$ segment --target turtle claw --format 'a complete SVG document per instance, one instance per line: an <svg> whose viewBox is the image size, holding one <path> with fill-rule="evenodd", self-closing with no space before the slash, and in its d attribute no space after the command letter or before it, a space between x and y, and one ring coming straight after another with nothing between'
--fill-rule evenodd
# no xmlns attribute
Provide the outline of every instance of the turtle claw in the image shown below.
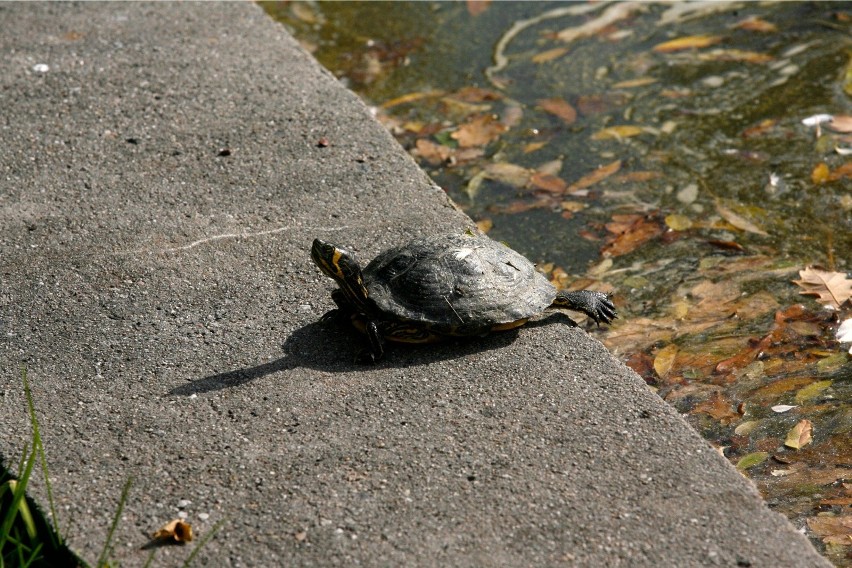
<svg viewBox="0 0 852 568"><path fill-rule="evenodd" d="M563 308L584 313L599 325L602 322L608 324L617 317L617 311L611 299L611 295L596 291L583 290L569 292L563 291L559 291L551 307L556 308Z"/></svg>

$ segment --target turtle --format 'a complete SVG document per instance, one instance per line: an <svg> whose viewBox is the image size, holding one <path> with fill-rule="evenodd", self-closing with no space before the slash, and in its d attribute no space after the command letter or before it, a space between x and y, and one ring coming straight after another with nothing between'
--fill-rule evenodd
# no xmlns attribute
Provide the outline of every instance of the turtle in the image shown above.
<svg viewBox="0 0 852 568"><path fill-rule="evenodd" d="M584 313L597 323L609 323L618 315L609 295L594 290L561 291L551 284L528 259L505 245L481 234L456 233L417 238L405 244L387 249L362 268L353 253L345 248L317 239L312 242L311 257L318 268L339 286L330 294L337 307L324 315L321 320L348 319L369 338L369 348L360 352L356 360L374 364L383 357L386 340L404 343L431 343L451 337L473 337L518 327L548 309L567 309Z"/></svg>

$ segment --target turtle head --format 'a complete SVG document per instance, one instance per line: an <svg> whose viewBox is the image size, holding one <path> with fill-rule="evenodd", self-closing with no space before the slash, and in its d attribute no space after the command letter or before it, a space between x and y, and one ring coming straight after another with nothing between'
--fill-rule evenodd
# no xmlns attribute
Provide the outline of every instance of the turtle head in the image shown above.
<svg viewBox="0 0 852 568"><path fill-rule="evenodd" d="M311 253L312 259L324 274L334 279L349 299L355 305L361 305L368 295L363 279L361 268L353 253L345 249L319 239L315 239L312 246Z"/></svg>

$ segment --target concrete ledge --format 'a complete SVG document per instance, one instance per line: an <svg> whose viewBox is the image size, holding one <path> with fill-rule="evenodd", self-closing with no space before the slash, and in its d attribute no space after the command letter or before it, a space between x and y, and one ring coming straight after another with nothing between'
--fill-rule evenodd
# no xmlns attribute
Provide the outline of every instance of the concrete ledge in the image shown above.
<svg viewBox="0 0 852 568"><path fill-rule="evenodd" d="M308 248L315 235L357 246L363 258L414 235L464 229L469 224L357 101L254 5L241 3L0 4L0 139L3 149L0 183L0 453L15 464L30 436L18 368L27 364L63 527L71 545L89 560L97 557L126 478L136 480L116 537L115 558L128 567L143 563L148 534L184 510L199 535L223 517L228 523L200 554L211 566L380 565L471 566L828 566L802 535L764 505L751 485L585 331L552 321L477 342L396 350L376 369L351 366L358 339L350 330L315 323L331 305L328 283L310 263ZM191 548L168 547L158 551L159 565L177 565ZM44 502L44 488L35 483L32 493Z"/></svg>

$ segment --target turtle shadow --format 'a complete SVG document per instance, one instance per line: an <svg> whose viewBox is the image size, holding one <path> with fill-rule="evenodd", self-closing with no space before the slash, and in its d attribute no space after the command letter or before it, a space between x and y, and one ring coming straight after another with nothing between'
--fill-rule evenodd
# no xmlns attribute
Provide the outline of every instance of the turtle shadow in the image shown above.
<svg viewBox="0 0 852 568"><path fill-rule="evenodd" d="M289 335L282 346L283 357L260 364L209 375L178 386L169 391L168 395L187 396L226 389L236 388L267 375L302 368L307 368L332 373L402 368L425 365L507 347L517 339L520 328L490 334L485 336L452 338L444 342L429 344L388 344L384 358L375 365L367 365L355 362L356 357L367 345L366 338L349 325L338 322L314 322L299 328ZM578 326L571 318L559 312L555 312L547 317L528 322L524 327L530 328L555 323L554 319L560 319L567 325Z"/></svg>

